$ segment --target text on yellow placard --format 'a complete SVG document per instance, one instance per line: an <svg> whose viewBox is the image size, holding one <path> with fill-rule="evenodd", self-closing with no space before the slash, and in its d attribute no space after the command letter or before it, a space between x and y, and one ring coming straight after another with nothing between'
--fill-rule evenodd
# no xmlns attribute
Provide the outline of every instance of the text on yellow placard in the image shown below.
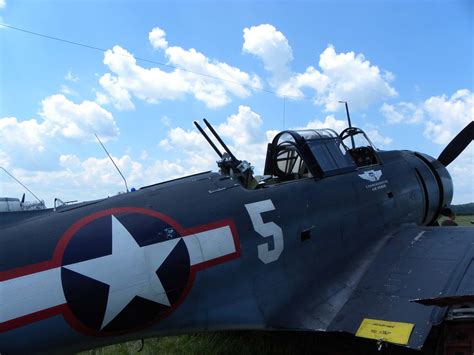
<svg viewBox="0 0 474 355"><path fill-rule="evenodd" d="M412 323L396 322L381 320L369 319L365 318L361 323L355 336L378 340L383 340L387 342L404 345L408 344L409 339L414 326Z"/></svg>

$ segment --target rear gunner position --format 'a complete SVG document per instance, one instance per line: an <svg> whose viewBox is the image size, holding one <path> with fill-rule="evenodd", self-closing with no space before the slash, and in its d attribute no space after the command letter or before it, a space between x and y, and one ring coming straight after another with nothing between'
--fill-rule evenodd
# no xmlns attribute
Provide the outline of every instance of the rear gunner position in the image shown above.
<svg viewBox="0 0 474 355"><path fill-rule="evenodd" d="M362 130L350 126L339 135L331 130L282 131L269 143L263 176L254 176L252 165L234 156L208 122L207 129L222 148L218 147L201 126L195 124L219 156L219 173L207 172L145 187L135 192L104 199L69 205L13 222L0 218L0 353L70 352L136 339L169 334L229 329L293 330L348 333L389 343L420 350L428 339L437 336L438 349L449 351L460 344L452 334L463 334L465 342L474 339L472 324L474 235L469 228L435 226L437 218L452 199L452 182L446 168L472 140L474 124L470 124L454 139L437 159L413 151L378 151Z"/></svg>

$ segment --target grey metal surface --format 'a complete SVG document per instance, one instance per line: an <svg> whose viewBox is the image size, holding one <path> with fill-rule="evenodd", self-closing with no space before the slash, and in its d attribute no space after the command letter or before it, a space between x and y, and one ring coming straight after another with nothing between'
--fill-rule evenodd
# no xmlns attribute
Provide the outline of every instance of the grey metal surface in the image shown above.
<svg viewBox="0 0 474 355"><path fill-rule="evenodd" d="M413 323L415 324L408 346L417 349L421 348L433 325L439 324L443 319L445 308L424 305L411 301L415 299L446 297L474 293L471 265L474 255L474 229L466 227L409 227L392 237L378 255L350 298L327 329L333 331L343 331L355 334L362 320L366 318Z"/></svg>

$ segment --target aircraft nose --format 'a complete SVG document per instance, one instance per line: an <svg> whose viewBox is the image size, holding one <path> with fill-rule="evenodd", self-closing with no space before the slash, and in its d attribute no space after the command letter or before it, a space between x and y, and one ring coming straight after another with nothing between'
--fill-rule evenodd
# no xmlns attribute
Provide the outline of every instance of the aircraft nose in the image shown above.
<svg viewBox="0 0 474 355"><path fill-rule="evenodd" d="M425 198L425 202L427 207L427 213L423 224L431 225L439 216L443 208L450 205L453 197L453 185L451 176L445 166L435 158L423 153L414 152L414 156L416 157L415 167L422 186Z"/></svg>

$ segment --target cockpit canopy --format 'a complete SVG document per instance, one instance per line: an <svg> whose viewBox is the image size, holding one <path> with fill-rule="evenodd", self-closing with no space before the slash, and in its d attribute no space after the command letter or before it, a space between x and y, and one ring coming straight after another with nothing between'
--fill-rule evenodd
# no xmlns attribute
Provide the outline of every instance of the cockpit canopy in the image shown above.
<svg viewBox="0 0 474 355"><path fill-rule="evenodd" d="M289 130L278 133L268 147L264 174L276 176L284 181L306 177L316 177L320 178L356 170L358 166L365 166L379 163L376 151L362 130L350 128L343 131L340 137L334 130L327 129ZM356 137L361 133L366 140L359 146L355 145ZM357 137L357 142L361 141L361 137ZM346 142L348 137L351 142Z"/></svg>
<svg viewBox="0 0 474 355"><path fill-rule="evenodd" d="M232 153L209 122L203 118L204 123L224 150L223 154L196 120L195 125L221 159L217 162L221 174L236 179L245 187L249 189L259 188L271 182L273 184L283 181L313 177L318 179L328 176L354 171L361 167L380 164L380 159L375 148L362 130L352 127L347 128L339 136L335 131L328 129L287 130L277 134L268 146L264 171L264 176L257 177L253 176L253 167L247 161L237 159Z"/></svg>
<svg viewBox="0 0 474 355"><path fill-rule="evenodd" d="M363 130L359 128L355 127L347 128L341 132L340 136L344 145L349 152L353 158L355 162L358 167L365 166L380 164L381 162L376 152L377 150L372 143Z"/></svg>

